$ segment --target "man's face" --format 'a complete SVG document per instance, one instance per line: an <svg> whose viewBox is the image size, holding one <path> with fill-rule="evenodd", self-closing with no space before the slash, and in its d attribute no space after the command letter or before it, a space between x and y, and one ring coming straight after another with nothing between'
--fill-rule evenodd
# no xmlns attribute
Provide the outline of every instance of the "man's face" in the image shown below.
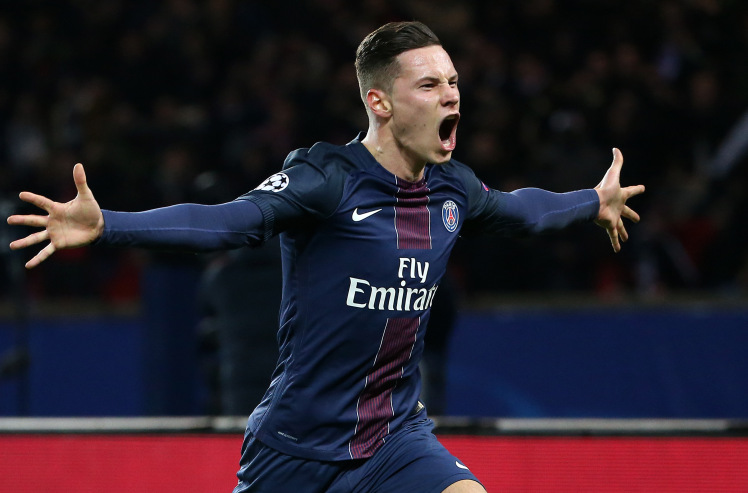
<svg viewBox="0 0 748 493"><path fill-rule="evenodd" d="M392 103L391 130L394 138L406 159L415 164L427 162L438 164L448 162L456 145L456 130L459 117L459 91L457 87L457 73L447 52L440 46L435 45L403 52L397 58L399 65L399 73L393 83L390 98Z"/></svg>

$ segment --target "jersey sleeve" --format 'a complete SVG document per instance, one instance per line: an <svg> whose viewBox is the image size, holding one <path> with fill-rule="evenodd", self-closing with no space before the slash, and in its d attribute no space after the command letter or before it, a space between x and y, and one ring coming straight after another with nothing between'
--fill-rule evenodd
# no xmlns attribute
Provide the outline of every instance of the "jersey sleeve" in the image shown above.
<svg viewBox="0 0 748 493"><path fill-rule="evenodd" d="M503 192L489 188L467 167L463 166L460 170L468 198L468 212L466 225L463 231L467 234L486 234L508 236L519 236L549 232L565 228L573 224L590 221L596 217L599 209L599 200L597 192L592 189L588 189L564 193L556 193L536 188L525 188L510 192Z"/></svg>
<svg viewBox="0 0 748 493"><path fill-rule="evenodd" d="M255 204L244 201L233 201L228 203L216 205L182 204L140 212L121 212L102 210L105 224L104 232L96 244L112 246L127 246L190 252L204 252L237 248L245 245L255 246L261 243L264 236L262 214Z"/></svg>
<svg viewBox="0 0 748 493"><path fill-rule="evenodd" d="M340 160L330 154L321 143L309 149L300 149L290 153L284 164L282 171L271 176L257 187L237 199L254 202L262 212L266 239L285 230L294 225L306 220L319 220L330 216L338 206L343 193L343 185L347 174L340 166Z"/></svg>

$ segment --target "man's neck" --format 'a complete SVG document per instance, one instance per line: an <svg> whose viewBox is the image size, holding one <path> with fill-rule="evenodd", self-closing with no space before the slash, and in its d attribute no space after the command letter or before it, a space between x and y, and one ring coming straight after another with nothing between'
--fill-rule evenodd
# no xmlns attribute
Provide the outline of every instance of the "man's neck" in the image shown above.
<svg viewBox="0 0 748 493"><path fill-rule="evenodd" d="M377 162L383 167L401 179L411 182L417 182L422 178L426 163L414 164L404 149L400 147L392 137L384 138L381 134L370 128L362 143L369 151Z"/></svg>

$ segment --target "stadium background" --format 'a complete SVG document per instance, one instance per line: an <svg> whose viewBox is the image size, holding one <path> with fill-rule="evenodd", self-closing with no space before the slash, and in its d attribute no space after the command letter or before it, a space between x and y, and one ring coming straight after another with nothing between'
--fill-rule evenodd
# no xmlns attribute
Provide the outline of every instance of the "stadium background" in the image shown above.
<svg viewBox="0 0 748 493"><path fill-rule="evenodd" d="M0 209L6 214L26 210L16 199L19 190L32 190L63 201L73 197L72 164L84 162L92 190L105 209L138 210L187 201L214 203L235 199L278 169L288 151L322 140L345 144L367 125L351 64L356 45L364 35L385 21L416 18L429 24L441 38L461 75L462 113L456 159L469 163L489 186L505 190L532 185L559 191L595 186L610 161L610 147L620 147L625 157L623 184L645 183L648 192L631 204L644 217L619 255L613 254L603 232L586 225L555 235L512 241L465 239L453 256L450 273L459 310L446 361L446 414L471 417L582 418L744 419L748 414L746 343L748 268L745 221L748 131L741 127L748 109L748 4L730 0L650 1L568 0L486 1L400 0L264 2L246 1L0 1ZM93 248L61 252L40 268L25 273L21 266L29 252L9 252L6 243L22 233L2 225L0 229L0 416L199 416L217 413L213 385L216 355L201 329L197 288L211 257ZM0 448L15 460L22 458L3 443Z"/></svg>

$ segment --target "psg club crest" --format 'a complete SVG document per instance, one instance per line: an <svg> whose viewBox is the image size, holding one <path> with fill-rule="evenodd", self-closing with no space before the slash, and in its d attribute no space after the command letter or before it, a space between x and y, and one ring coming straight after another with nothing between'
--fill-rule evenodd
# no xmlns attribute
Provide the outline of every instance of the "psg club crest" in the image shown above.
<svg viewBox="0 0 748 493"><path fill-rule="evenodd" d="M443 204L442 213L442 217L445 228L450 232L454 232L457 228L459 220L459 213L457 205L454 201L448 200Z"/></svg>
<svg viewBox="0 0 748 493"><path fill-rule="evenodd" d="M255 189L257 190L279 192L285 189L288 185L290 181L288 177L285 173L276 173L268 178Z"/></svg>

